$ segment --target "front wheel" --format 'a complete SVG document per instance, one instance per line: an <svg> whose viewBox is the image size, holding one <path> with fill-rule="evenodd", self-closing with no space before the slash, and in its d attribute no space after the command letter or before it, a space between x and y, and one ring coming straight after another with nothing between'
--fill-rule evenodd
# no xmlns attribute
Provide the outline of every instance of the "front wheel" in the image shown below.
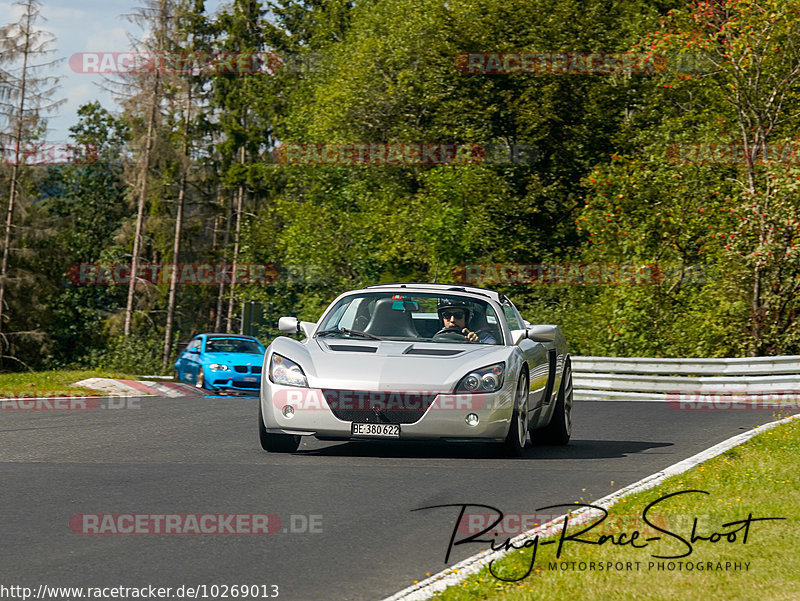
<svg viewBox="0 0 800 601"><path fill-rule="evenodd" d="M528 439L528 425L529 421L528 402L528 380L524 370L520 375L515 396L513 413L509 430L505 441L502 443L504 454L514 457L518 457L522 455Z"/></svg>
<svg viewBox="0 0 800 601"><path fill-rule="evenodd" d="M559 445L565 445L569 442L571 435L571 413L573 405L573 382L571 368L568 364L565 368L561 383L553 416L550 422L545 428L535 431L535 440L544 444Z"/></svg>
<svg viewBox="0 0 800 601"><path fill-rule="evenodd" d="M258 415L259 437L262 449L269 452L277 452L290 453L296 451L299 446L301 437L298 435L276 434L268 433L265 428L260 401L259 402L259 411Z"/></svg>

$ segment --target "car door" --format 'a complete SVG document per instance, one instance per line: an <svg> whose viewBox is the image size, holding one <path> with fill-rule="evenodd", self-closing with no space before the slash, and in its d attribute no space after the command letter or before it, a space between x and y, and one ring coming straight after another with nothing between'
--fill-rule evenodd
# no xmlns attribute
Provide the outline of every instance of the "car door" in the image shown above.
<svg viewBox="0 0 800 601"><path fill-rule="evenodd" d="M202 338L194 338L187 346L184 352L185 360L185 378L192 383L196 383L199 371L201 367L201 357L200 353L202 341Z"/></svg>
<svg viewBox="0 0 800 601"><path fill-rule="evenodd" d="M548 352L547 348L541 343L526 338L520 341L518 347L530 368L529 391L529 410L532 411L539 406L550 402L553 383L555 379L555 355ZM510 330L519 330L525 328L525 324L515 307L507 299L501 306Z"/></svg>
<svg viewBox="0 0 800 601"><path fill-rule="evenodd" d="M187 359L188 356L187 351L188 345L191 343L187 343L184 347L179 353L175 363L175 379L178 381L183 381L186 379Z"/></svg>

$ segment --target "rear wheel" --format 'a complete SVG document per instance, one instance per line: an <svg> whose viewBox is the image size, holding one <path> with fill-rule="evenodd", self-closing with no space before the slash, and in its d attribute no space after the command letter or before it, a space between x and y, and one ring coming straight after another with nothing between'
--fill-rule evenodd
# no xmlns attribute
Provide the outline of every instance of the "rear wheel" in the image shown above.
<svg viewBox="0 0 800 601"><path fill-rule="evenodd" d="M569 441L571 434L571 413L573 405L573 385L572 374L570 365L567 365L563 375L552 419L547 427L535 431L535 440L544 444L561 445L566 445Z"/></svg>
<svg viewBox="0 0 800 601"><path fill-rule="evenodd" d="M520 375L515 395L513 415L506 439L502 444L504 453L509 456L517 457L522 455L528 439L528 424L529 420L528 403L528 379L524 370Z"/></svg>
<svg viewBox="0 0 800 601"><path fill-rule="evenodd" d="M259 411L258 415L259 437L262 449L269 452L279 452L290 453L296 451L299 446L301 437L298 435L276 434L268 433L265 428L260 401L259 402Z"/></svg>

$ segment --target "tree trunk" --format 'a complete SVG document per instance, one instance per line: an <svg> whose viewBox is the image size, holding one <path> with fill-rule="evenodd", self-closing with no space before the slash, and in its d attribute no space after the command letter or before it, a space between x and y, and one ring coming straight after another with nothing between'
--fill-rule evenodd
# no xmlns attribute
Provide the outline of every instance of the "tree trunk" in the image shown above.
<svg viewBox="0 0 800 601"><path fill-rule="evenodd" d="M130 269L130 275L124 325L124 335L128 337L131 333L136 277L141 249L141 240L143 225L150 165L156 116L158 108L158 95L160 84L160 72L157 67L154 71L153 87L151 97L151 109L149 114L144 154L142 161L141 182L137 206L137 216ZM166 9L166 0L161 0L160 31L157 41L157 50L160 54L165 33Z"/></svg>
<svg viewBox="0 0 800 601"><path fill-rule="evenodd" d="M191 83L188 81L185 111L184 128L184 136L182 156L185 161L182 172L178 197L174 235L172 259L173 263L177 264L179 259L180 243L183 221L184 204L187 185L188 169L190 159L189 152L189 132L192 98L192 93ZM176 267L174 274L170 279L169 292L162 363L164 370L168 367L171 348L178 276Z"/></svg>
<svg viewBox="0 0 800 601"><path fill-rule="evenodd" d="M223 297L224 299L224 278L220 278L217 300L215 327L215 332L220 332L222 327ZM227 198L227 215L225 231L223 243L223 248L227 253L227 250L230 238L230 230L232 215L232 204L229 195ZM223 255L223 262L225 258Z"/></svg>
<svg viewBox="0 0 800 601"><path fill-rule="evenodd" d="M3 321L5 294L7 284L8 268L11 240L11 233L13 226L13 215L17 192L17 181L20 163L20 150L22 142L22 134L26 96L28 62L30 51L30 31L32 15L28 5L25 45L23 52L23 62L21 75L17 125L13 140L15 147L15 158L11 177L9 199L6 214L2 260L0 262L0 366L2 366L3 356L5 352L5 335L3 331Z"/></svg>
<svg viewBox="0 0 800 601"><path fill-rule="evenodd" d="M243 208L244 186L240 185L238 189L236 209L236 222L234 236L234 245L232 265L232 275L228 307L226 333L232 333L232 327L236 281L236 273L240 243L241 224ZM241 145L240 152L240 161L243 165L245 161L245 148Z"/></svg>
<svg viewBox="0 0 800 601"><path fill-rule="evenodd" d="M751 128L749 119L744 107L744 101L737 89L736 96L736 104L739 128L746 161L747 191L751 200L755 205L759 223L759 249L765 244L765 227L764 208L758 199L755 168L752 147L762 146L762 157L766 140L761 128L756 131L754 143L751 148L750 140ZM750 330L752 339L749 345L748 355L752 357L759 355L762 342L763 317L764 309L762 305L761 288L762 270L758 260L753 268L753 276L752 297L750 301Z"/></svg>
<svg viewBox="0 0 800 601"><path fill-rule="evenodd" d="M154 85L152 97L152 107L149 115L144 154L142 161L141 180L137 206L137 216L130 269L130 276L124 326L124 335L129 336L131 332L134 296L136 281L136 273L138 268L146 198L150 162L151 158L153 133L157 108L157 92L159 75L156 70L155 77L156 82Z"/></svg>
<svg viewBox="0 0 800 601"><path fill-rule="evenodd" d="M0 366L2 366L3 356L5 353L5 336L2 323L4 308L6 283L8 270L9 255L11 239L11 232L13 225L13 217L14 205L16 194L16 185L18 173L19 149L19 145L17 145L15 161L12 171L12 176L10 184L10 193L6 217L2 258L0 265Z"/></svg>

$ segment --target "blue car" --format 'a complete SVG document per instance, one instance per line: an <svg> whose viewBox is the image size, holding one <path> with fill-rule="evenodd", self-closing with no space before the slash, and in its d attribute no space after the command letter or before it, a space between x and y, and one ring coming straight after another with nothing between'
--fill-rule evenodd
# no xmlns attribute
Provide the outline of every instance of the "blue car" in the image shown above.
<svg viewBox="0 0 800 601"><path fill-rule="evenodd" d="M174 380L186 382L204 390L231 390L257 392L260 388L263 357L266 349L256 338L242 335L209 333L196 335L179 355L174 365Z"/></svg>

